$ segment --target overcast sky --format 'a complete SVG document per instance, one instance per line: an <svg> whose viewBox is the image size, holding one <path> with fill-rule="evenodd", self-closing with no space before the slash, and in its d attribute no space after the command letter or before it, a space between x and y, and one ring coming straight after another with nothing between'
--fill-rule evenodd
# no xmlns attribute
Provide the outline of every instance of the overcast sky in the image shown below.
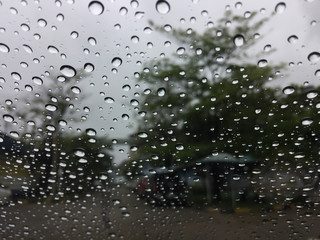
<svg viewBox="0 0 320 240"><path fill-rule="evenodd" d="M133 117L134 107L130 105L130 99L139 98L134 96L135 92L141 92L143 86L137 87L134 74L142 69L139 61L143 64L152 59L160 59L161 52L168 56L179 47L173 41L171 47L165 47L164 42L169 39L153 30L148 32L149 19L161 26L169 23L173 28L192 29L200 32L205 30L208 22L215 22L224 14L227 4L234 13L242 15L248 11L259 11L259 17L269 17L274 11L279 1L242 1L240 5L237 1L218 1L206 0L167 1L171 7L168 13L159 13L156 8L156 1L100 1L103 7L103 13L97 15L102 8L90 9L89 5L90 1L75 0L45 1L24 0L20 1L0 0L0 44L5 44L11 50L7 53L4 45L0 45L0 77L2 89L0 93L0 105L5 107L7 98L22 104L26 96L30 98L37 92L41 92L42 86L38 86L32 80L32 76L42 77L45 85L47 80L44 72L49 71L53 76L61 74L60 69L61 65L70 65L76 69L83 68L86 63L94 64L94 70L89 77L80 82L77 86L82 90L82 94L90 95L82 105L90 108L90 112L81 112L82 115L87 115L86 123L78 124L69 123L69 127L85 129L89 127L96 129L101 136L105 135L115 139L123 138L135 129L136 125ZM319 18L320 0L308 1L296 0L285 2L285 8L280 12L274 15L262 29L260 33L263 38L251 51L258 52L262 51L265 45L269 44L277 51L273 54L265 56L270 64L283 62L289 67L281 73L283 77L273 84L283 87L293 83L302 84L307 81L311 84L318 84L320 77L313 75L319 67L319 63L308 61L307 56L312 52L320 52L320 25ZM116 149L116 161L119 162L127 157L128 149L119 145ZM116 68L111 62L116 57L122 59L122 64ZM35 90L27 93L25 87L26 83L32 85ZM296 35L297 39L291 43L287 40L290 35ZM108 96L114 99L115 103L108 103L103 100ZM13 71L20 74L21 80L15 79L12 75ZM128 85L132 88L128 91L123 90L123 85ZM122 119L122 114L127 114L130 119ZM21 62L27 63L29 67L22 67ZM125 153L119 153L119 148L123 148ZM7 111L2 107L1 111L4 115ZM55 49L48 50L48 46L54 46ZM25 124L18 121L18 126ZM291 68L287 65L292 61Z"/></svg>

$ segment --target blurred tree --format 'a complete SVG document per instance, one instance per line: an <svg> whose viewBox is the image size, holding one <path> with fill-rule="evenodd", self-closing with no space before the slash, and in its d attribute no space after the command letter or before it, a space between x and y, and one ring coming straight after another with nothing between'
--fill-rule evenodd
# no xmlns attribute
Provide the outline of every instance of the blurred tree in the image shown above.
<svg viewBox="0 0 320 240"><path fill-rule="evenodd" d="M260 28L267 19L254 20L256 13L251 13L250 17L234 16L230 11L213 27L208 29L203 33L198 33L194 31L173 30L171 35L179 46L174 57L148 62L138 80L147 88L142 95L140 103L140 113L141 117L138 131L134 143L139 149L132 157L133 161L143 158L148 159L156 165L162 165L169 166L199 159L201 157L218 152L228 152L239 156L249 154L261 157L268 142L264 140L266 135L271 134L267 138L273 138L274 132L267 132L264 128L269 130L275 106L273 102L277 97L277 90L266 86L269 80L274 79L277 71L283 68L283 64L271 66L264 58L255 63L251 61L257 57L250 56L250 49L260 37L258 32Z"/></svg>

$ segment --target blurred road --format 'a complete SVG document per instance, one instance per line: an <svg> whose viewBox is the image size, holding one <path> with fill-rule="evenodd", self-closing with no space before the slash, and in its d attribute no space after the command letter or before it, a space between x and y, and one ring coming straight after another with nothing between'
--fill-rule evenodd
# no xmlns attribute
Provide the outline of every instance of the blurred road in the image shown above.
<svg viewBox="0 0 320 240"><path fill-rule="evenodd" d="M132 240L149 239L315 239L320 236L319 226L320 222L320 211L316 209L298 209L264 214L256 213L230 214L213 212L206 208L187 207L187 208L152 207L139 198L127 188L123 186L111 189L111 195L106 193L99 193L67 203L50 204L18 203L2 206L0 212L0 239L128 239Z"/></svg>

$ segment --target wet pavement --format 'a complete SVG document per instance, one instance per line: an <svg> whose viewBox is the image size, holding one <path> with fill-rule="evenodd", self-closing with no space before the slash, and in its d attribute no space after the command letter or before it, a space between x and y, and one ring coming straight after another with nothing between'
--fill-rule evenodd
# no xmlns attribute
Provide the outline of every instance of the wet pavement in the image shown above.
<svg viewBox="0 0 320 240"><path fill-rule="evenodd" d="M151 206L126 187L122 186L111 189L111 194L107 192L100 192L72 201L61 203L37 203L19 202L0 207L0 239L7 239L134 239L266 239L315 239L320 236L319 224L320 220L320 212L319 208L290 209L285 211L275 211L263 214L259 213L219 213L208 207L171 207Z"/></svg>

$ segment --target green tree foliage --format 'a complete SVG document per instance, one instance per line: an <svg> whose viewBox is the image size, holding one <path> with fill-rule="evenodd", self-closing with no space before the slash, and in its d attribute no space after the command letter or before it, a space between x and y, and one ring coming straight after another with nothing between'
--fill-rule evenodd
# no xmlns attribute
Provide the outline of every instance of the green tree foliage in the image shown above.
<svg viewBox="0 0 320 240"><path fill-rule="evenodd" d="M255 53L253 59L250 53L250 48L256 43L259 29L267 19L255 20L256 14L252 13L250 17L234 16L229 11L215 26L202 33L193 31L173 30L171 36L179 46L176 53L172 57L149 62L140 76L139 81L150 89L142 93L140 113L146 113L144 117L140 117L139 129L136 135L136 144L139 150L133 159L148 159L156 165L164 165L168 166L193 161L216 152L228 152L239 156L248 154L261 157L268 154L265 148L270 142L274 135L271 131L272 119L275 119L273 113L276 107L273 101L278 97L276 89L265 86L268 82L276 77L276 71L282 69L284 65L272 66L262 59L257 62L251 60L257 58ZM265 136L269 134L273 136Z"/></svg>

